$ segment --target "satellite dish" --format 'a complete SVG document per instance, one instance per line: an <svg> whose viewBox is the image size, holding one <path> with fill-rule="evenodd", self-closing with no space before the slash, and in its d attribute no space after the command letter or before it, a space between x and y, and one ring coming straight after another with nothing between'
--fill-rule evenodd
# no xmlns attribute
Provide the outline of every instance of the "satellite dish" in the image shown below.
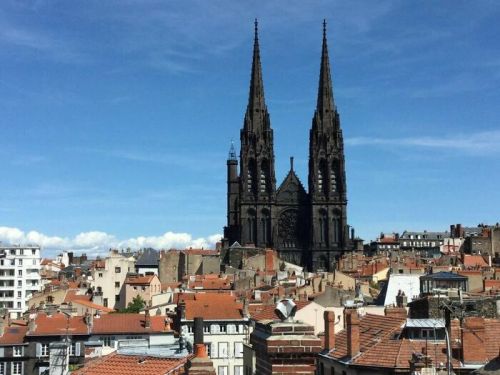
<svg viewBox="0 0 500 375"><path fill-rule="evenodd" d="M289 299L283 299L278 302L276 306L275 313L277 314L281 321L291 321L294 317L297 310L297 307L293 300Z"/></svg>

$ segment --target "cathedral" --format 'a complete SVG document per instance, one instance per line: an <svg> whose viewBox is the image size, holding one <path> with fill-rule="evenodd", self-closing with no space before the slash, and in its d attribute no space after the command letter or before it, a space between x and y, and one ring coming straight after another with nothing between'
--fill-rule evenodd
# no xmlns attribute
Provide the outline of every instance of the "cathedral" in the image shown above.
<svg viewBox="0 0 500 375"><path fill-rule="evenodd" d="M310 129L309 146L308 188L307 192L294 170L292 157L290 161L290 170L280 186L276 187L273 131L265 99L257 24L256 20L248 104L240 136L241 145L239 161L232 145L227 162L227 225L224 229L224 241L229 248L238 246L276 249L282 259L313 271L333 269L336 259L344 252L354 249L354 230L350 233L347 221L347 199L343 139L339 116L334 101L326 34L326 22L323 23L323 36L317 102Z"/></svg>

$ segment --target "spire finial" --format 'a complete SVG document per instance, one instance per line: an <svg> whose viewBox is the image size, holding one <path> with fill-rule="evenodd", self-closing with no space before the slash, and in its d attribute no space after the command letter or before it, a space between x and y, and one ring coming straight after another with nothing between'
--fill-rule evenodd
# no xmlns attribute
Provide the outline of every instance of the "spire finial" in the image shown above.
<svg viewBox="0 0 500 375"><path fill-rule="evenodd" d="M255 18L254 23L254 40L257 41L258 41L258 22L257 18Z"/></svg>
<svg viewBox="0 0 500 375"><path fill-rule="evenodd" d="M326 29L327 23L325 18L323 21L323 38L326 38Z"/></svg>
<svg viewBox="0 0 500 375"><path fill-rule="evenodd" d="M234 142L232 138L231 139L231 144L230 146L228 160L237 160L236 152L234 146Z"/></svg>
<svg viewBox="0 0 500 375"><path fill-rule="evenodd" d="M292 155L290 158L290 170L293 171L294 171L294 158Z"/></svg>

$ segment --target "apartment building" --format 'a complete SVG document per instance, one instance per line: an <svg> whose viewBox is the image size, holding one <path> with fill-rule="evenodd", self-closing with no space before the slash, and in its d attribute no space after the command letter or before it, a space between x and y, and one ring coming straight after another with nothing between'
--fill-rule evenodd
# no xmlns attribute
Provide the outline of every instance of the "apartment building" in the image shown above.
<svg viewBox="0 0 500 375"><path fill-rule="evenodd" d="M119 309L126 307L124 299L125 290L124 283L128 272L135 272L135 259L132 257L126 257L122 255L116 250L111 250L108 256L103 260L96 261L91 271L92 277L91 285L94 292L94 302L109 308Z"/></svg>
<svg viewBox="0 0 500 375"><path fill-rule="evenodd" d="M32 294L41 290L40 261L40 247L36 245L28 245L24 246L16 245L8 245L0 243L0 306L8 310L10 317L15 319L21 317L28 307L28 302Z"/></svg>
<svg viewBox="0 0 500 375"><path fill-rule="evenodd" d="M243 346L248 334L249 326L249 318L243 314L243 304L237 301L235 297L225 293L196 293L193 300L187 300L179 304L177 320L178 329L186 337L188 342L193 343L194 337L194 318L203 317L203 334L208 356L211 358L218 375L243 375Z"/></svg>

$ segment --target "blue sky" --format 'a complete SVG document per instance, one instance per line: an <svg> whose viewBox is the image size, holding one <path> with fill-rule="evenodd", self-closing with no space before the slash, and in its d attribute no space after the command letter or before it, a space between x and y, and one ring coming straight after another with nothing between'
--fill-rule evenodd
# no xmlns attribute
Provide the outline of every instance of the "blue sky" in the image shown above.
<svg viewBox="0 0 500 375"><path fill-rule="evenodd" d="M285 177L292 154L299 177L307 183L308 134L315 105L320 57L322 20L326 17L335 96L344 132L349 205L348 220L365 240L374 239L380 231L443 230L455 222L472 225L497 222L500 209L500 113L500 51L498 47L500 4L496 1L272 1L4 1L0 2L0 133L2 137L0 172L0 240L11 242L40 242L47 251L70 248L99 252L111 246L211 246L225 223L225 162L232 137L237 145L248 94L254 17L259 17L261 50L266 98L275 135L276 177L280 181Z"/></svg>

